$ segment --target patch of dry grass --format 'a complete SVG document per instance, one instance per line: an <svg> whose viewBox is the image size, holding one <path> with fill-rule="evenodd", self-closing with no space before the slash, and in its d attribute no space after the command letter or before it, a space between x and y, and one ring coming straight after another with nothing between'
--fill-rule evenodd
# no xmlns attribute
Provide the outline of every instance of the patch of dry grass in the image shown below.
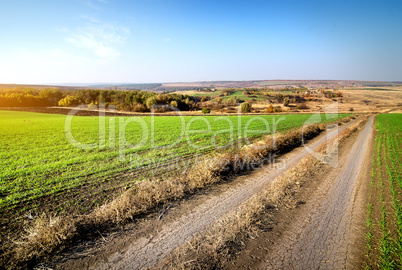
<svg viewBox="0 0 402 270"><path fill-rule="evenodd" d="M27 258L35 258L39 257L45 253L51 253L55 248L62 244L65 244L66 240L71 239L74 235L76 231L75 224L71 217L48 217L43 215L37 219L35 224L33 227L26 229L26 235L18 242L16 242L15 257L18 262Z"/></svg>
<svg viewBox="0 0 402 270"><path fill-rule="evenodd" d="M254 169L250 165L260 162L266 157L272 154L280 154L291 150L301 144L302 140L311 139L325 129L324 124L316 124L303 129L296 130L274 137L268 136L263 140L251 146L245 147L236 153L223 153L214 158L206 157L195 165L182 177L142 181L114 200L96 209L92 213L83 216L51 217L43 216L37 219L34 226L27 229L27 233L10 247L8 253L3 255L2 260L8 260L7 268L15 268L21 266L21 263L34 262L39 258L46 256L59 249L70 244L75 238L84 238L96 231L100 231L115 224L120 224L131 220L136 216L150 211L160 204L170 200L175 200L210 185L239 172ZM239 215L239 220L228 227L227 232L235 232L245 228L254 221L255 213L259 213L259 209L266 207L266 199L256 198L253 207ZM280 199L282 192L277 191L286 187L288 179L275 184L270 192L270 203L276 196ZM349 121L355 117L349 117L338 122L344 122ZM279 194L272 197L274 193Z"/></svg>

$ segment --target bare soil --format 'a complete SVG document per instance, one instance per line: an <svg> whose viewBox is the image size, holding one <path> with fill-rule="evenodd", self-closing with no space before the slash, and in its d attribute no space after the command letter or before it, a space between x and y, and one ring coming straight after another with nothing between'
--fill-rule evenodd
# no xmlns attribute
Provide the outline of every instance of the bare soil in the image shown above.
<svg viewBox="0 0 402 270"><path fill-rule="evenodd" d="M213 187L186 201L163 206L158 213L149 216L110 234L100 236L99 241L91 242L84 242L65 253L60 255L58 259L46 265L59 269L135 269L151 267L177 247L189 241L198 233L206 229L262 189L279 175L293 167L299 161L308 154L305 148L300 148L282 157L283 161L278 163L274 166L267 166L253 172L239 177L234 181ZM313 149L322 144L330 136L320 136L307 144ZM334 136L338 132L334 131L328 134ZM348 124L340 129L346 128Z"/></svg>

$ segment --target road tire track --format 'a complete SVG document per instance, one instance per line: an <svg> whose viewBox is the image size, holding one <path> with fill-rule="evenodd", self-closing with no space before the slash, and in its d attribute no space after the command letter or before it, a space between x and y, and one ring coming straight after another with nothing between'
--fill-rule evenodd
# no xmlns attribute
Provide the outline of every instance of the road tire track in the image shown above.
<svg viewBox="0 0 402 270"><path fill-rule="evenodd" d="M316 192L320 193L311 201L305 213L295 220L291 228L285 232L277 246L268 254L264 264L260 268L267 269L347 269L356 268L353 247L353 242L356 238L356 222L359 206L355 205L362 179L359 174L368 155L373 134L374 117L372 115L348 154L347 158L340 162L340 166L329 175L327 179L331 184L325 186Z"/></svg>

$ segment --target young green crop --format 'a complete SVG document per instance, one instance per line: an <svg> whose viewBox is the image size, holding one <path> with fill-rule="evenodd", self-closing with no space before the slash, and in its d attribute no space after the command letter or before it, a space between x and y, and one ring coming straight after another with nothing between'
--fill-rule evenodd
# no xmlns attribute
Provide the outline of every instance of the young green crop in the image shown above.
<svg viewBox="0 0 402 270"><path fill-rule="evenodd" d="M129 181L137 181L140 177L131 176L140 166L149 166L156 162L166 164L174 160L181 161L193 156L218 151L229 151L240 147L260 137L273 131L283 132L303 125L310 115L260 116L230 116L226 117L210 116L198 117L194 116L174 117L169 116L151 117L85 117L75 116L69 120L68 116L23 112L0 111L0 209L8 209L24 202L30 202L47 195L69 191L80 192L79 187L97 186L104 190L123 187L129 182L126 178L134 178ZM337 115L332 121L348 115ZM123 177L126 173L131 177Z"/></svg>
<svg viewBox="0 0 402 270"><path fill-rule="evenodd" d="M402 124L402 114L389 114L385 115L378 115L376 119L376 128L378 132L375 143L373 155L373 166L372 181L367 222L368 230L367 235L368 257L369 258L368 267L373 267L372 262L377 260L379 269L396 269L402 267L402 209L401 205L402 195L402 181L400 175L401 169L400 165L401 157L400 148ZM376 211L379 216L376 221L373 213ZM374 235L380 235L376 240ZM378 249L378 253L374 252Z"/></svg>

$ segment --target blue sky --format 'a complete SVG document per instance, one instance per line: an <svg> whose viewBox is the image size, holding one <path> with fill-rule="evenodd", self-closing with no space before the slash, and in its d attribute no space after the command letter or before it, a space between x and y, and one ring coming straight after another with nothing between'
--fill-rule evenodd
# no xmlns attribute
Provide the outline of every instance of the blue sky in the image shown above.
<svg viewBox="0 0 402 270"><path fill-rule="evenodd" d="M402 1L356 1L348 0L326 1L290 1L286 0L246 1L212 1L206 0L166 1L158 0L130 1L116 0L22 1L18 0L8 1L0 0L0 83L31 83L35 84L64 83L136 83L223 80L302 79L387 80L402 80Z"/></svg>

